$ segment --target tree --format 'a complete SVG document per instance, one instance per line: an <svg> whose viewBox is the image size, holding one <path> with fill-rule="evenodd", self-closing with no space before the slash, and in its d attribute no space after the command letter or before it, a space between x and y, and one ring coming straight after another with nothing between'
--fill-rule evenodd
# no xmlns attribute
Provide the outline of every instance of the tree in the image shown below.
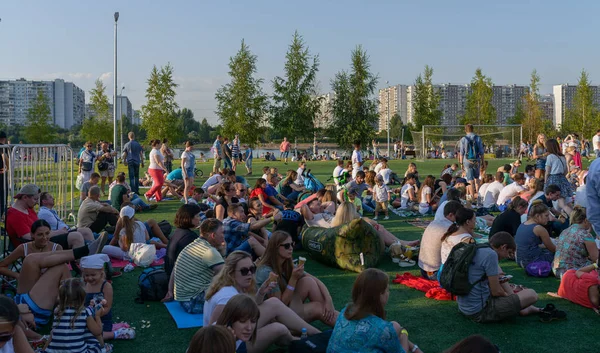
<svg viewBox="0 0 600 353"><path fill-rule="evenodd" d="M401 119L400 114L396 113L391 117L390 122L390 137L392 141L399 140L401 139L403 126L404 126Z"/></svg>
<svg viewBox="0 0 600 353"><path fill-rule="evenodd" d="M211 142L210 135L212 128L208 122L206 118L203 118L199 126L198 137L201 143L202 142Z"/></svg>
<svg viewBox="0 0 600 353"><path fill-rule="evenodd" d="M460 124L489 125L495 125L497 120L496 111L492 104L493 92L492 88L493 84L491 79L482 74L482 70L477 68L470 85L470 92L467 98L465 113L461 120Z"/></svg>
<svg viewBox="0 0 600 353"><path fill-rule="evenodd" d="M194 115L192 111L186 108L182 108L176 112L177 124L180 135L178 141L183 142L179 140L185 140L189 139L189 132L198 132L200 129L200 123L194 119ZM198 136L196 136L194 141L198 141Z"/></svg>
<svg viewBox="0 0 600 353"><path fill-rule="evenodd" d="M542 132L544 125L542 121L542 113L540 105L539 84L540 78L535 69L531 72L531 80L529 92L524 98L523 111L523 119L521 123L522 125L524 138L529 141L537 141L537 135Z"/></svg>
<svg viewBox="0 0 600 353"><path fill-rule="evenodd" d="M330 135L334 137L340 147L349 149L354 141L360 141L365 145L375 134L375 125L379 118L377 110L377 100L372 98L379 78L369 71L370 65L366 51L359 45L352 52L351 56L352 60L350 72L342 71L337 73L332 81L331 86L336 96L332 108L333 117L330 131Z"/></svg>
<svg viewBox="0 0 600 353"><path fill-rule="evenodd" d="M27 113L27 120L24 131L25 137L28 143L37 144L46 144L54 142L56 138L56 130L52 120L51 110L48 104L47 98L41 89L39 89L36 98Z"/></svg>
<svg viewBox="0 0 600 353"><path fill-rule="evenodd" d="M146 92L147 103L141 107L142 127L147 131L147 136L151 139L158 139L166 138L170 141L177 141L181 134L181 130L177 130L178 122L176 112L178 105L175 100L176 94L175 88L178 86L173 79L174 68L168 63L167 65L158 69L155 65L151 72L150 77L147 81L148 85Z"/></svg>
<svg viewBox="0 0 600 353"><path fill-rule="evenodd" d="M561 126L561 130L571 133L578 133L581 139L585 137L589 138L594 135L599 123L598 115L598 111L594 104L594 95L591 89L588 73L584 70L582 70L575 95L573 99L573 104L572 109L568 109L563 126Z"/></svg>
<svg viewBox="0 0 600 353"><path fill-rule="evenodd" d="M284 68L285 77L275 77L272 83L274 88L273 103L271 110L270 123L275 133L290 138L312 139L315 127L315 118L319 109L318 98L316 98L316 76L319 64L318 56L312 56L302 37L296 30L286 56L286 62Z"/></svg>
<svg viewBox="0 0 600 353"><path fill-rule="evenodd" d="M433 69L426 64L423 75L419 74L415 82L415 93L413 103L413 107L414 111L413 120L415 131L421 131L423 125L440 125L442 113L439 108L441 97L439 93L435 89L432 82Z"/></svg>
<svg viewBox="0 0 600 353"><path fill-rule="evenodd" d="M261 134L261 126L264 122L267 109L268 99L261 89L262 79L255 78L257 57L251 53L248 47L242 39L240 50L234 56L230 58L229 66L230 70L231 82L224 85L218 90L215 96L217 103L217 109L216 113L219 117L222 123L222 133L232 137L236 134L240 134L240 139L246 143L253 144L258 140Z"/></svg>
<svg viewBox="0 0 600 353"><path fill-rule="evenodd" d="M97 141L101 140L106 141L112 141L114 137L113 123L109 100L106 94L106 88L101 80L97 79L95 82L95 86L90 92L90 110L91 114L83 122L80 134L87 141Z"/></svg>

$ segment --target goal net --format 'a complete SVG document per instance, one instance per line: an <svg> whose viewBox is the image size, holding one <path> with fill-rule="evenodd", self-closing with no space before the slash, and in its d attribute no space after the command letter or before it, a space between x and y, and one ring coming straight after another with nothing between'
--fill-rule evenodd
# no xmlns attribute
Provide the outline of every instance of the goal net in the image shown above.
<svg viewBox="0 0 600 353"><path fill-rule="evenodd" d="M464 125L451 125L447 126L429 125L424 125L421 131L412 131L415 155L422 159L441 158L456 158L459 147L459 142L462 137L465 136ZM482 138L486 154L493 154L495 158L512 158L518 155L519 151L522 131L521 125L474 125L474 133L478 135Z"/></svg>

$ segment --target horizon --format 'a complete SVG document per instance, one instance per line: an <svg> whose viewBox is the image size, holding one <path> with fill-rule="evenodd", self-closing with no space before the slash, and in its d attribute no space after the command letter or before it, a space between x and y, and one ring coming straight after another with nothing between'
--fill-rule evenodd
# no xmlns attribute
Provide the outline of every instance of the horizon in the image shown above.
<svg viewBox="0 0 600 353"><path fill-rule="evenodd" d="M484 4L476 2L421 4L379 1L366 4L356 0L344 3L344 8L333 2L309 1L296 8L291 4L269 1L253 4L239 2L200 4L189 1L174 1L166 5L138 1L93 3L63 2L58 5L38 0L26 3L11 2L0 5L0 49L5 55L0 55L0 80L53 80L59 78L75 84L85 91L87 97L97 77L104 81L111 104L113 93L113 13L119 11L118 34L118 84L127 87L123 93L138 111L145 102L146 81L152 67L173 64L179 106L193 111L196 120L207 119L212 126L218 124L214 94L218 88L229 81L228 70L229 58L236 53L243 37L257 59L257 77L264 79L263 91L272 94L271 79L282 75L285 55L295 29L302 35L311 53L319 55L321 65L318 76L320 94L331 93L330 82L336 72L350 68L350 52L361 43L370 57L371 71L379 77L377 89L399 84L411 85L427 63L434 69L433 82L437 84L469 84L477 66L498 86L511 84L528 86L531 71L536 68L541 77L540 95L551 94L553 85L576 84L582 69L587 71L593 84L600 81L600 71L594 59L600 51L593 43L595 13L600 4L590 1L580 2L577 7L556 1L509 1L499 4ZM20 20L27 14L27 22Z"/></svg>

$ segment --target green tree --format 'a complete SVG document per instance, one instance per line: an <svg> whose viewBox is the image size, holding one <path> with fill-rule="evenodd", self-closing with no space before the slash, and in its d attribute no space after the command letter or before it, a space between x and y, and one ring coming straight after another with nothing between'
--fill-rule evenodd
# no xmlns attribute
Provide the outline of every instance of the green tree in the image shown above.
<svg viewBox="0 0 600 353"><path fill-rule="evenodd" d="M186 108L182 108L176 112L178 130L180 131L178 142L182 142L189 139L189 133L193 131L198 132L200 128L200 123L195 119L192 111ZM195 136L194 142L198 140L198 136Z"/></svg>
<svg viewBox="0 0 600 353"><path fill-rule="evenodd" d="M318 56L312 56L301 35L296 31L286 54L286 62L284 68L284 77L275 77L273 81L274 94L271 109L270 123L275 133L293 139L312 139L315 126L315 118L319 108L316 87L316 75L318 71L319 63Z"/></svg>
<svg viewBox="0 0 600 353"><path fill-rule="evenodd" d="M591 84L588 73L584 70L582 70L575 95L573 99L573 104L572 109L568 109L561 130L571 133L578 133L581 139L585 137L589 138L596 133L595 132L599 124L598 111L594 103L594 95L589 84Z"/></svg>
<svg viewBox="0 0 600 353"><path fill-rule="evenodd" d="M35 144L46 144L54 142L56 138L56 130L52 120L51 110L46 97L42 90L38 90L36 98L27 113L27 121L24 130L25 137L28 143Z"/></svg>
<svg viewBox="0 0 600 353"><path fill-rule="evenodd" d="M404 126L402 122L401 117L398 113L396 113L391 117L390 124L390 137L392 141L400 140L401 139L403 126Z"/></svg>
<svg viewBox="0 0 600 353"><path fill-rule="evenodd" d="M106 88L101 80L97 79L95 82L95 86L90 92L90 107L91 115L83 121L82 128L80 133L85 141L97 141L101 140L108 141L112 141L114 137L113 123L110 105L106 92Z"/></svg>
<svg viewBox="0 0 600 353"><path fill-rule="evenodd" d="M433 68L427 65L426 65L423 74L419 74L414 84L415 90L413 105L414 112L413 119L415 131L421 131L423 125L440 125L442 113L439 108L441 97L439 93L435 89L432 82Z"/></svg>
<svg viewBox="0 0 600 353"><path fill-rule="evenodd" d="M365 146L375 134L375 125L378 121L377 100L373 96L379 78L370 72L369 58L365 50L359 45L352 51L350 72L341 71L337 73L332 81L331 86L336 96L332 108L333 120L331 125L330 134L342 148L351 148L353 141L361 141Z"/></svg>
<svg viewBox="0 0 600 353"><path fill-rule="evenodd" d="M542 113L540 105L539 85L540 77L535 69L531 72L531 81L528 94L524 97L523 104L523 119L521 123L523 130L523 137L529 141L536 141L537 135L543 130Z"/></svg>
<svg viewBox="0 0 600 353"><path fill-rule="evenodd" d="M496 111L492 104L493 92L493 84L491 78L484 76L480 68L477 68L470 85L470 92L467 98L465 113L461 119L459 124L490 125L495 125L497 120Z"/></svg>
<svg viewBox="0 0 600 353"><path fill-rule="evenodd" d="M173 74L174 70L170 63L158 69L155 65L151 72L150 77L147 81L148 85L146 92L147 103L141 107L142 127L147 131L147 136L151 139L166 138L170 141L178 141L181 135L181 130L177 129L178 123L176 112L178 105L175 100L176 94L175 90L178 85L173 81Z"/></svg>
<svg viewBox="0 0 600 353"><path fill-rule="evenodd" d="M255 78L257 57L251 53L248 47L242 39L240 50L231 58L229 64L231 81L220 88L215 95L217 102L217 113L222 123L222 133L232 137L236 134L240 134L240 139L246 143L253 144L258 140L261 134L261 126L265 121L268 99L261 89L262 79Z"/></svg>
<svg viewBox="0 0 600 353"><path fill-rule="evenodd" d="M202 142L211 142L210 135L212 128L208 122L206 118L203 118L199 126L198 137L201 143Z"/></svg>

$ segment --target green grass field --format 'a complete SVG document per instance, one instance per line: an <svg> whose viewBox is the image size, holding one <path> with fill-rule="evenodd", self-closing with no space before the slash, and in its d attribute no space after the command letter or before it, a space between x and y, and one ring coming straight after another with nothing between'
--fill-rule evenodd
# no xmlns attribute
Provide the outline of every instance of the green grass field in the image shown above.
<svg viewBox="0 0 600 353"><path fill-rule="evenodd" d="M476 324L459 315L456 302L440 301L426 298L422 292L396 284L390 284L390 296L387 308L387 318L399 322L409 330L411 340L419 345L424 352L441 352L456 342L472 334L482 334L498 345L503 352L597 352L600 346L596 335L597 323L600 319L592 310L583 308L566 301L549 297L546 292L558 290L559 282L556 278L537 278L527 277L522 269L518 268L514 262L504 261L501 265L505 272L514 276L512 281L534 289L538 292L541 306L551 301L569 314L566 321L542 324L537 317L524 317L497 324ZM185 352L189 341L196 329L178 330L163 304L157 303L135 304L134 299L137 292L137 278L141 270L137 269L114 280L114 322L127 321L137 328L137 339L130 341L115 341L115 349L119 352ZM324 266L309 259L306 265L307 271L321 279L328 287L333 297L336 309L342 309L350 298L351 287L358 274ZM400 238L409 240L420 239L422 230L409 225L391 213L391 219L381 223ZM177 201L162 202L157 210L140 214L139 219L172 220L177 209L181 204ZM334 168L334 162L309 162L308 167L324 183ZM400 268L386 256L378 267L394 278L397 273L410 272L415 275L419 274L418 268ZM422 180L428 174L439 175L445 161L431 160L417 163ZM282 174L291 167L297 168L294 163L287 166L280 162L256 162L254 164L254 176L249 178L250 185L261 174L263 165L277 166ZM409 161L391 161L391 169L403 174ZM509 160L490 160L489 172L494 170ZM195 183L201 186L213 164L200 165L206 176ZM151 321L150 327L143 330L141 320Z"/></svg>

